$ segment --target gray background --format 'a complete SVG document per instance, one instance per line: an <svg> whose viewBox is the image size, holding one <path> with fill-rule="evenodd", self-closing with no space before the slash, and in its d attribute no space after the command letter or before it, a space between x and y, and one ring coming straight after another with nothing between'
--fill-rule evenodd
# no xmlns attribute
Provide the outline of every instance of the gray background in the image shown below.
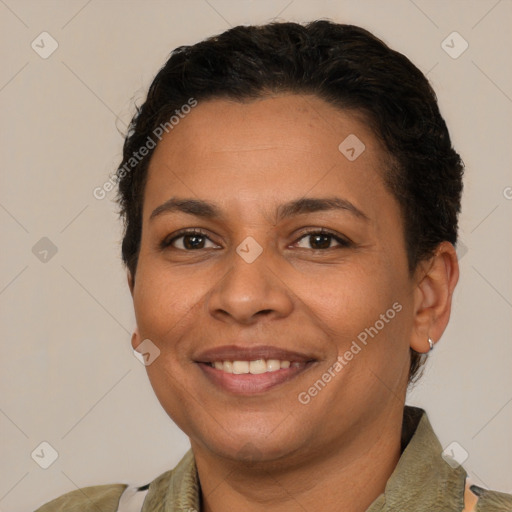
<svg viewBox="0 0 512 512"><path fill-rule="evenodd" d="M125 1L105 0L49 1L0 0L1 65L0 69L1 147L0 221L2 237L2 262L0 274L0 317L2 327L0 417L1 450L0 511L24 512L62 493L83 486L110 482L145 483L174 465L188 449L188 441L161 409L147 381L144 367L133 355L129 342L135 319L120 257L120 229L112 192L103 200L94 199L93 189L103 184L121 159L121 134L134 111L133 101L142 99L152 78L175 46L190 44L235 25L264 22L274 19L305 21L325 17L366 27L407 56L431 79L455 145L467 164L461 224L461 279L456 290L451 324L431 357L424 377L410 395L409 402L425 407L444 447L455 441L470 455L463 465L477 484L512 493L512 380L511 371L512 245L511 241L512 179L511 171L512 77L510 64L512 13L512 0L448 1L361 1L249 0ZM46 470L39 465L51 462L51 448L38 446L46 440L59 456ZM465 42L451 33L457 31L470 46L455 59ZM52 43L45 31L59 44L55 52L48 56Z"/></svg>

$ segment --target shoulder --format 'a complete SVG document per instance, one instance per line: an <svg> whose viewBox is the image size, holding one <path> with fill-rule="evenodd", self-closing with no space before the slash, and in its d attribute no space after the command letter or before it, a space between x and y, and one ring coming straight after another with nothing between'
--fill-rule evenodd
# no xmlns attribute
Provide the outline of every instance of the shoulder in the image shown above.
<svg viewBox="0 0 512 512"><path fill-rule="evenodd" d="M125 484L113 484L111 485L106 485L87 487L70 492L38 508L35 512L96 512L100 510L103 512L116 512L118 508L120 498L122 494L127 487Z"/></svg>
<svg viewBox="0 0 512 512"><path fill-rule="evenodd" d="M475 512L512 512L512 494L489 490L474 485L470 485L470 491L478 498L476 505Z"/></svg>
<svg viewBox="0 0 512 512"><path fill-rule="evenodd" d="M35 512L113 512L141 510L144 506L144 510L159 512L163 510L163 506L170 500L174 503L178 503L179 510L199 510L199 486L194 458L191 450L189 450L174 469L169 470L159 476L148 484L140 486L132 486L124 484L101 485L77 489L58 498L38 508ZM183 500L190 504L186 506L180 506Z"/></svg>

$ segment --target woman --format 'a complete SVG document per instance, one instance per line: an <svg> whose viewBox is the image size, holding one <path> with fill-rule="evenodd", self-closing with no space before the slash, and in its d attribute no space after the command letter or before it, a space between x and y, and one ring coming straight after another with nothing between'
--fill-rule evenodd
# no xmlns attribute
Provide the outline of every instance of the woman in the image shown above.
<svg viewBox="0 0 512 512"><path fill-rule="evenodd" d="M433 92L425 77L410 61L361 28L319 21L304 25L285 23L238 27L190 47L177 48L152 83L146 101L132 121L118 171L120 205L125 227L122 251L138 323L131 343L144 359L153 389L166 412L190 438L191 450L176 467L144 487L132 489L122 484L93 487L70 493L38 509L42 512L66 510L219 511L377 511L406 510L481 511L512 510L512 496L472 486L459 463L445 456L423 410L404 406L407 387L448 324L459 269L455 249L464 164L453 148Z"/></svg>

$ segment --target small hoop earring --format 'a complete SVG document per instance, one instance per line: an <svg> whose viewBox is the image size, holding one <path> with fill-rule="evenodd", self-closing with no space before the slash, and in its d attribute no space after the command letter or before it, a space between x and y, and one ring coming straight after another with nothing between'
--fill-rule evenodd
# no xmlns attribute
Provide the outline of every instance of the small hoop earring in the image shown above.
<svg viewBox="0 0 512 512"><path fill-rule="evenodd" d="M428 339L429 347L429 352L433 350L434 346L434 344L433 340L429 337Z"/></svg>

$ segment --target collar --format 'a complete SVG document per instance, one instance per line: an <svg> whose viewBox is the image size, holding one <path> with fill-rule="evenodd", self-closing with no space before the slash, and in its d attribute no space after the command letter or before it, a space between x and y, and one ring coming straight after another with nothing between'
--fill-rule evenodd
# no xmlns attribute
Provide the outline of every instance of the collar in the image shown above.
<svg viewBox="0 0 512 512"><path fill-rule="evenodd" d="M466 473L462 466L453 467L442 458L443 449L431 426L425 411L418 408L406 406L404 410L404 417L402 437L402 444L407 443L396 467L387 482L384 493L379 496L370 506L366 512L390 512L398 510L414 510L418 512L425 512L433 510L442 510L446 512L460 512L464 507L464 493Z"/></svg>
<svg viewBox="0 0 512 512"><path fill-rule="evenodd" d="M396 467L386 484L385 491L370 506L366 512L392 512L398 510L414 510L418 512L427 512L433 510L443 510L443 512L460 512L464 507L464 492L466 473L461 466L454 468L442 458L442 447L433 430L426 414L422 409L406 406L404 410L404 419L402 433L402 454ZM151 483L148 494L141 512L167 512L200 511L200 486L193 454L190 449L176 467L160 476Z"/></svg>

